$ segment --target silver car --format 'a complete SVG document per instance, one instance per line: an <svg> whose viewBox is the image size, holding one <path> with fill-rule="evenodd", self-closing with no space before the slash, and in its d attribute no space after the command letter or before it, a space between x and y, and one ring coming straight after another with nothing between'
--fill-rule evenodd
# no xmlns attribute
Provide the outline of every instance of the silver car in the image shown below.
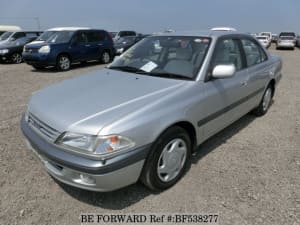
<svg viewBox="0 0 300 225"><path fill-rule="evenodd" d="M132 47L106 68L48 87L33 94L21 122L21 127L31 149L36 153L51 176L64 183L84 189L99 191L112 191L141 180L146 186L153 190L161 190L171 187L182 177L190 161L191 155L200 144L244 115L251 111L260 116L267 112L281 75L281 59L276 56L271 56L252 36L235 32L210 31L206 32L178 32L148 37Z"/></svg>
<svg viewBox="0 0 300 225"><path fill-rule="evenodd" d="M296 34L293 32L281 32L277 40L276 47L276 49L280 49L285 48L294 49L296 46L296 40L297 42Z"/></svg>

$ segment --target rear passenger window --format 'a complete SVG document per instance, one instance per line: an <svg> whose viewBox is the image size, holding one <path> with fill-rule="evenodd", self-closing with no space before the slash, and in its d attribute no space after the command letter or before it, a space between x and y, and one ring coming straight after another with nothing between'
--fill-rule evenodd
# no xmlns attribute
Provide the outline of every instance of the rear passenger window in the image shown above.
<svg viewBox="0 0 300 225"><path fill-rule="evenodd" d="M247 62L247 66L249 67L260 63L267 60L267 56L263 50L258 44L251 40L245 39L244 40L243 38L242 43L245 53Z"/></svg>
<svg viewBox="0 0 300 225"><path fill-rule="evenodd" d="M36 37L39 35L36 33L26 33L26 37L31 38Z"/></svg>
<svg viewBox="0 0 300 225"><path fill-rule="evenodd" d="M213 68L217 65L227 65L234 64L236 68L237 71L242 69L243 67L242 59L240 49L238 43L238 41L233 39L223 39L225 40L220 40L217 44L212 62L212 68Z"/></svg>
<svg viewBox="0 0 300 225"><path fill-rule="evenodd" d="M89 32L88 35L88 42L100 42L104 41L105 37L104 33L102 32Z"/></svg>
<svg viewBox="0 0 300 225"><path fill-rule="evenodd" d="M78 43L86 43L87 41L87 36L84 32L80 32L76 34L75 41Z"/></svg>

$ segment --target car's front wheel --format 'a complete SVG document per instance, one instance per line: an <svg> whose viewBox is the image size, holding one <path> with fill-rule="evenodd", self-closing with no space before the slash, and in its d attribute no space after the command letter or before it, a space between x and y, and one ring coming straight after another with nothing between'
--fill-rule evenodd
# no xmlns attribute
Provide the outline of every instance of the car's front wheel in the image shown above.
<svg viewBox="0 0 300 225"><path fill-rule="evenodd" d="M141 177L141 181L149 188L153 190L163 190L168 188L175 184L183 175L186 169L190 159L191 149L191 141L186 131L180 127L174 126L165 131L158 139L154 144L152 149L145 163L142 173Z"/></svg>
<svg viewBox="0 0 300 225"><path fill-rule="evenodd" d="M18 64L22 62L23 60L22 55L19 53L14 53L13 55L12 53L11 59L13 63Z"/></svg>
<svg viewBox="0 0 300 225"><path fill-rule="evenodd" d="M70 58L66 55L59 55L57 58L57 62L56 66L58 70L62 71L66 71L69 70L71 66L71 62Z"/></svg>

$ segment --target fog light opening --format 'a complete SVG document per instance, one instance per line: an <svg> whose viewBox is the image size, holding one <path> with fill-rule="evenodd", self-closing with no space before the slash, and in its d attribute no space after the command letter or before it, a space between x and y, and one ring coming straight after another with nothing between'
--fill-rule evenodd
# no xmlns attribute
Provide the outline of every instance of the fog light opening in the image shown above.
<svg viewBox="0 0 300 225"><path fill-rule="evenodd" d="M81 181L83 181L81 182L89 185L93 185L97 183L96 182L94 178L93 177L86 174L80 174L80 176L79 176Z"/></svg>

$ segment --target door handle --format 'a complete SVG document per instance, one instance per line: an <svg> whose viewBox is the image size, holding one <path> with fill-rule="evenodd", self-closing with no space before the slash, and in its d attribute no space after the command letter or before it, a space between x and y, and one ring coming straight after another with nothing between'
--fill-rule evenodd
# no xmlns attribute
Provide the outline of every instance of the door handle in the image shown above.
<svg viewBox="0 0 300 225"><path fill-rule="evenodd" d="M86 47L90 47L92 45L85 45Z"/></svg>

